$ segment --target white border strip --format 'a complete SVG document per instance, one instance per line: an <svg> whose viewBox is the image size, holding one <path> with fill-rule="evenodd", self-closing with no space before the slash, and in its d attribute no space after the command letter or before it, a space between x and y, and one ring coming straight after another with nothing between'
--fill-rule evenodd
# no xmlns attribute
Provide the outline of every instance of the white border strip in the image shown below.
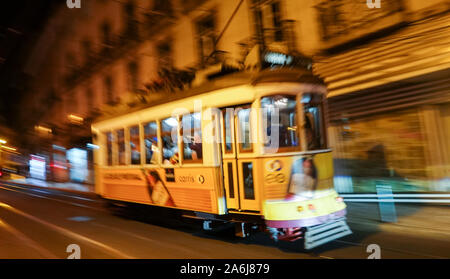
<svg viewBox="0 0 450 279"><path fill-rule="evenodd" d="M386 197L411 198L450 198L450 194L340 194L338 195L344 198L348 197L349 198L367 198L378 197L378 198L382 197Z"/></svg>
<svg viewBox="0 0 450 279"><path fill-rule="evenodd" d="M396 199L398 200L392 199L344 199L344 202L370 202L385 203L389 202L394 203L421 203L450 203L450 199L437 199L433 200L425 199Z"/></svg>

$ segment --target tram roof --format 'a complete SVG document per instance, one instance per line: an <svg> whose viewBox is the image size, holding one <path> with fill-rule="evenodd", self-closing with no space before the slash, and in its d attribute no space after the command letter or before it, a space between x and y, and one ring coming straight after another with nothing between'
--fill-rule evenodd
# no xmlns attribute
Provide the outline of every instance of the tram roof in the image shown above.
<svg viewBox="0 0 450 279"><path fill-rule="evenodd" d="M277 68L254 72L239 72L212 79L196 87L174 92L154 92L155 99L150 96L150 104L137 105L122 112L114 115L109 115L101 116L93 122L99 122L130 113L171 102L194 96L222 89L246 85L250 85L255 86L259 84L284 82L291 83L299 83L320 84L325 85L325 82L319 77L315 75L310 71L300 69L284 68Z"/></svg>

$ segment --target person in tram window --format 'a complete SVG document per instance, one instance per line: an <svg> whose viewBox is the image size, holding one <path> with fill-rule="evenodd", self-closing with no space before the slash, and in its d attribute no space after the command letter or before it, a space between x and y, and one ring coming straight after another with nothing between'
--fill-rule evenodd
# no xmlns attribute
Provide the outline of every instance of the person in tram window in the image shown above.
<svg viewBox="0 0 450 279"><path fill-rule="evenodd" d="M176 164L178 161L178 149L176 145L172 141L170 137L171 136L164 136L163 139L163 158L164 164Z"/></svg>
<svg viewBox="0 0 450 279"><path fill-rule="evenodd" d="M305 124L304 128L307 145L308 150L314 150L319 148L321 146L319 146L315 131L315 127L313 126L313 122L314 116L310 113L306 113L305 116Z"/></svg>
<svg viewBox="0 0 450 279"><path fill-rule="evenodd" d="M146 157L147 163L151 163L152 161L153 154L152 145L153 145L151 141L149 139L145 139L146 153Z"/></svg>
<svg viewBox="0 0 450 279"><path fill-rule="evenodd" d="M132 142L130 142L131 150L131 156L132 164L140 164L140 153L137 146Z"/></svg>
<svg viewBox="0 0 450 279"><path fill-rule="evenodd" d="M195 133L193 142L189 143L189 147L191 150L191 156L193 160L202 159L202 147L201 136L197 133Z"/></svg>

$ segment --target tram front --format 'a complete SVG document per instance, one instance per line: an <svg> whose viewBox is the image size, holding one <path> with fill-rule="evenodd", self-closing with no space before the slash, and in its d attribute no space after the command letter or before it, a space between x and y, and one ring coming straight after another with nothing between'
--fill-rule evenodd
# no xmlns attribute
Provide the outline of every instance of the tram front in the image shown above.
<svg viewBox="0 0 450 279"><path fill-rule="evenodd" d="M331 149L327 147L326 124L326 90L324 84L301 84L300 91L296 96L280 94L262 97L260 103L263 113L262 126L266 133L266 139L264 143L264 186L265 198L263 204L263 214L267 228L273 239L294 241L303 237L305 249L311 249L336 239L352 233L345 220L346 206L342 199L334 189L333 182L333 161Z"/></svg>

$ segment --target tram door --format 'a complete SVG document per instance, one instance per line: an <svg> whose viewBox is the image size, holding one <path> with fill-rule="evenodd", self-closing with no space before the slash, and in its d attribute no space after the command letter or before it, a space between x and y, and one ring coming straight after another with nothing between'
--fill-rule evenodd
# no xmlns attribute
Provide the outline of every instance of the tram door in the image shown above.
<svg viewBox="0 0 450 279"><path fill-rule="evenodd" d="M242 211L259 211L260 207L254 182L255 175L254 170L255 161L250 157L253 151L253 147L251 139L251 112L250 105L243 105L243 106L224 108L221 109L222 115L221 123L222 133L222 155L223 163L224 183L227 201L227 208Z"/></svg>

